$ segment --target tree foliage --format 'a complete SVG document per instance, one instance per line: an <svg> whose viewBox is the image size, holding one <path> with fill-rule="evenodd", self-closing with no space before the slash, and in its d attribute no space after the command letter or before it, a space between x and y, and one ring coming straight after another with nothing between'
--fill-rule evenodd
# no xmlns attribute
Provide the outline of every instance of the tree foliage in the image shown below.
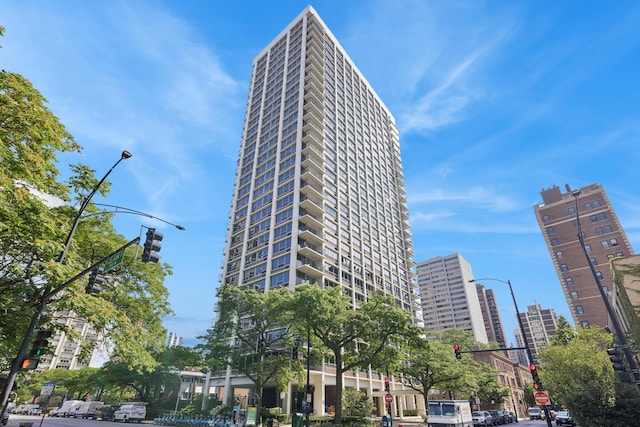
<svg viewBox="0 0 640 427"><path fill-rule="evenodd" d="M273 385L280 389L284 388L291 378L291 373L302 372L302 364L296 359L292 361L291 352L294 338L291 328L292 321L291 312L292 293L286 289L274 290L266 293L230 285L220 287L218 294L218 315L215 324L203 338L204 342L200 347L206 359L208 368L215 372L221 372L229 366L253 382L257 394L261 397L264 386ZM257 402L257 413L261 414L261 398ZM231 395L227 394L227 404L230 404Z"/></svg>
<svg viewBox="0 0 640 427"><path fill-rule="evenodd" d="M434 388L445 391L455 392L458 398L463 396L467 398L473 395L479 397L481 401L488 402L492 400L499 403L508 395L508 391L498 383L496 371L486 364L475 362L471 356L463 353L460 360L456 360L453 344L457 345L462 349L472 348L475 343L472 334L467 331L452 329L436 334L435 339L428 339L424 336L418 336L408 342L404 348L405 352L404 361L398 369L404 385L420 393L427 408L429 391Z"/></svg>
<svg viewBox="0 0 640 427"><path fill-rule="evenodd" d="M57 262L78 212L70 202L82 200L99 182L92 169L80 164L70 166L72 175L66 184L59 181L56 155L60 153L81 152L81 148L58 119L46 106L46 100L23 76L5 71L0 71L0 311L0 368L6 369L24 336L35 306L45 288L57 288L98 260L120 247L128 241L114 230L108 214L101 213L92 205L88 206L62 262ZM72 283L52 300L39 325L51 326L54 313L71 312L88 321L104 338L111 356L141 369L152 367L156 362L146 349L161 346L165 333L160 319L171 313L167 291L163 284L164 277L172 272L169 265L135 263L132 250L126 252L124 262L107 275L109 284L98 297L85 294L86 277ZM109 182L105 181L98 190L104 197L109 189ZM84 341L85 357L93 345L91 341ZM74 336L74 331L68 328L66 332ZM52 323L64 330L64 325Z"/></svg>
<svg viewBox="0 0 640 427"><path fill-rule="evenodd" d="M538 356L540 363L540 376L545 388L556 403L570 410L580 425L596 425L601 426L606 425L606 415L615 404L615 377L611 363L605 350L612 342L611 336L590 328L573 329L569 324L563 324L559 331L559 337L548 347L541 350Z"/></svg>
<svg viewBox="0 0 640 427"><path fill-rule="evenodd" d="M343 374L350 370L371 368L381 371L391 370L397 364L400 354L399 350L401 342L420 333L411 324L410 314L396 306L390 299L380 296L361 303L354 311L350 299L343 295L341 288L336 287L323 289L316 285L301 285L296 288L293 301L293 319L300 334L308 330L322 348L329 352L336 366L336 387L335 424L341 424L342 417Z"/></svg>

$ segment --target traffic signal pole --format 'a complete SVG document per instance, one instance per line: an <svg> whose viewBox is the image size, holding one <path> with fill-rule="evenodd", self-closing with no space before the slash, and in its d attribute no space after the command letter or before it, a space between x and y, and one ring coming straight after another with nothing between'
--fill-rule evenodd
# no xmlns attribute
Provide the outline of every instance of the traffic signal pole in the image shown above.
<svg viewBox="0 0 640 427"><path fill-rule="evenodd" d="M469 282L474 282L484 280L488 280L497 281L508 285L511 294L515 309L520 331L529 363L533 381L534 381L534 389L538 391L543 391L543 386L537 375L537 370L531 369L531 366L535 366L534 360L532 354L518 307L517 303L510 280L504 281L499 279L489 278L482 278L480 279L473 279ZM543 405L543 409L545 414L545 419L548 427L552 427L550 415L547 405ZM535 387L536 383L538 387Z"/></svg>
<svg viewBox="0 0 640 427"><path fill-rule="evenodd" d="M8 399L12 388L18 373L21 369L23 360L27 354L27 350L45 307L49 300L54 296L77 280L93 270L119 251L124 250L131 245L139 243L141 238L137 237L126 244L104 257L94 264L85 269L54 289L47 289L43 292L38 301L28 329L23 340L17 355L13 362L12 367L2 394L2 409L6 411L8 404Z"/></svg>
<svg viewBox="0 0 640 427"><path fill-rule="evenodd" d="M585 245L583 232L582 231L578 206L578 198L581 194L581 190L576 190L571 193L575 200L576 221L578 230L578 239L586 260L601 296L609 317L612 323L614 331L624 354L633 376L636 389L636 393L640 396L640 372L634 356L627 343L624 332L612 307L606 292L591 261L590 257Z"/></svg>
<svg viewBox="0 0 640 427"><path fill-rule="evenodd" d="M51 294L51 285L46 284L41 294L33 316L17 355L13 363L0 399L0 407L3 413L7 410L9 396L14 384L18 373L22 365L22 359L26 356L27 349L48 300L47 296ZM71 242L81 218L82 214L92 198L106 179L121 161L129 158L133 155L127 151L123 151L120 158L114 164L101 179L87 196L82 200L71 229L65 241L65 245L56 262L61 264L65 258Z"/></svg>

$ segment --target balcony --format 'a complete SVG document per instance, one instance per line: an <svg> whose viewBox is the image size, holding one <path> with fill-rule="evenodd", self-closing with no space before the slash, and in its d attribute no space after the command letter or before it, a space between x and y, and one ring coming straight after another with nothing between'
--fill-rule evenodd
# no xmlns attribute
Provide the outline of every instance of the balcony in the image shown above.
<svg viewBox="0 0 640 427"><path fill-rule="evenodd" d="M322 188L323 183L322 182L322 174L317 171L318 170L307 168L301 168L301 181L304 180L309 183L316 186L316 188Z"/></svg>
<svg viewBox="0 0 640 427"><path fill-rule="evenodd" d="M321 261L322 259L322 245L316 245L302 239L299 239L299 243L297 248L298 256L302 256L306 258L312 257L313 259Z"/></svg>
<svg viewBox="0 0 640 427"><path fill-rule="evenodd" d="M296 264L297 272L313 279L315 284L322 276L322 273L319 269L319 263L311 259L304 257L299 257Z"/></svg>
<svg viewBox="0 0 640 427"><path fill-rule="evenodd" d="M301 224L305 224L313 228L318 229L322 229L323 225L322 224L322 216L316 216L306 210L301 208L299 212L299 221Z"/></svg>
<svg viewBox="0 0 640 427"><path fill-rule="evenodd" d="M312 242L318 245L322 245L323 239L321 235L314 229L302 223L299 227L299 235L298 233L299 238Z"/></svg>
<svg viewBox="0 0 640 427"><path fill-rule="evenodd" d="M300 198L300 207L311 213L315 215L322 215L323 211L322 202L318 199L302 194Z"/></svg>

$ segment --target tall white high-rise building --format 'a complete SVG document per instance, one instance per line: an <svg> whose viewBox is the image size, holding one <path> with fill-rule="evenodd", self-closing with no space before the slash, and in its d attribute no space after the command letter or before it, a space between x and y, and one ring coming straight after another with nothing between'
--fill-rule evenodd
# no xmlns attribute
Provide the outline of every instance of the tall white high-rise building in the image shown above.
<svg viewBox="0 0 640 427"><path fill-rule="evenodd" d="M488 339L481 307L475 283L471 282L473 275L470 264L459 254L435 257L417 264L418 281L423 313L424 325L428 332L442 331L454 328L473 332L475 340L482 343L488 343Z"/></svg>
<svg viewBox="0 0 640 427"><path fill-rule="evenodd" d="M533 358L536 358L539 350L550 343L550 339L557 332L557 323L558 317L553 309L544 309L538 304L527 306L527 311L519 314ZM514 333L517 345L521 347L524 346L524 340L521 332L518 328Z"/></svg>
<svg viewBox="0 0 640 427"><path fill-rule="evenodd" d="M167 347L169 347L182 346L183 342L183 338L182 336L178 336L176 333L172 332L168 332L166 341Z"/></svg>
<svg viewBox="0 0 640 427"><path fill-rule="evenodd" d="M299 284L316 283L324 287L340 286L356 307L377 292L393 297L398 306L411 313L416 321L419 308L412 270L412 247L397 128L393 117L312 7L308 7L277 36L254 60L233 196L221 282L264 291L285 287L294 291ZM332 405L335 388L330 372L312 372L310 382L315 386L314 409L319 415ZM382 376L369 375L366 379L346 375L345 386L383 391ZM279 393L264 391L263 406L282 404L285 410L296 409L293 401L277 402ZM378 394L379 405L384 405L383 394Z"/></svg>

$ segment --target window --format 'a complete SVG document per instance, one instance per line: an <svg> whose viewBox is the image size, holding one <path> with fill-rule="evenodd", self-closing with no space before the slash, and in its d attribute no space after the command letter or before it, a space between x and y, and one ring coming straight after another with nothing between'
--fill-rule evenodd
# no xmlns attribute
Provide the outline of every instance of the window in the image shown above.
<svg viewBox="0 0 640 427"><path fill-rule="evenodd" d="M560 243L559 242L557 238L553 238L552 240L551 238L551 244L552 246L556 246Z"/></svg>
<svg viewBox="0 0 640 427"><path fill-rule="evenodd" d="M595 230L597 235L601 235L604 234L603 228L601 227L597 227Z"/></svg>
<svg viewBox="0 0 640 427"><path fill-rule="evenodd" d="M600 202L598 200L594 200L592 203L593 207L595 208L600 207Z"/></svg>
<svg viewBox="0 0 640 427"><path fill-rule="evenodd" d="M618 246L619 243L618 242L616 238L613 238L609 240L609 241L612 247L613 246Z"/></svg>
<svg viewBox="0 0 640 427"><path fill-rule="evenodd" d="M585 251L589 253L589 252L593 251L592 250L591 246L587 244L586 246L585 244Z"/></svg>
<svg viewBox="0 0 640 427"><path fill-rule="evenodd" d="M551 227L547 227L546 230L547 234L549 234L550 235L555 233L555 230L553 226L549 226Z"/></svg>
<svg viewBox="0 0 640 427"><path fill-rule="evenodd" d="M594 266L598 264L596 258L590 258L590 261L591 265L595 265Z"/></svg>
<svg viewBox="0 0 640 427"><path fill-rule="evenodd" d="M542 218L543 222L545 223L549 222L550 219L548 215L544 215Z"/></svg>
<svg viewBox="0 0 640 427"><path fill-rule="evenodd" d="M588 321L581 321L581 326L584 328L590 328L590 325Z"/></svg>
<svg viewBox="0 0 640 427"><path fill-rule="evenodd" d="M596 271L596 275L598 279L602 280L604 278L602 272L598 271L597 273Z"/></svg>
<svg viewBox="0 0 640 427"><path fill-rule="evenodd" d="M556 254L556 258L558 259L562 259L563 257L563 252L561 251L557 251Z"/></svg>
<svg viewBox="0 0 640 427"><path fill-rule="evenodd" d="M569 214L574 215L576 214L576 211L574 207L570 207L568 210Z"/></svg>
<svg viewBox="0 0 640 427"><path fill-rule="evenodd" d="M599 221L602 221L607 219L606 214L604 213L599 213L597 216Z"/></svg>
<svg viewBox="0 0 640 427"><path fill-rule="evenodd" d="M608 241L606 239L605 241L601 241L601 244L603 248L608 249L610 246Z"/></svg>
<svg viewBox="0 0 640 427"><path fill-rule="evenodd" d="M585 313L584 310L583 306L579 305L577 306L576 307L576 312L581 315Z"/></svg>
<svg viewBox="0 0 640 427"><path fill-rule="evenodd" d="M578 299L578 293L576 291L572 291L570 294L572 299Z"/></svg>
<svg viewBox="0 0 640 427"><path fill-rule="evenodd" d="M561 264L560 267L561 271L565 272L569 271L569 269L567 265L568 264Z"/></svg>
<svg viewBox="0 0 640 427"><path fill-rule="evenodd" d="M604 232L607 233L611 233L612 231L612 227L609 225L607 225L603 227Z"/></svg>
<svg viewBox="0 0 640 427"><path fill-rule="evenodd" d="M568 286L572 286L574 282L573 281L572 277L569 277L565 278L565 284Z"/></svg>
<svg viewBox="0 0 640 427"><path fill-rule="evenodd" d="M591 210L593 207L591 203L585 203L585 205L584 205L586 210Z"/></svg>

